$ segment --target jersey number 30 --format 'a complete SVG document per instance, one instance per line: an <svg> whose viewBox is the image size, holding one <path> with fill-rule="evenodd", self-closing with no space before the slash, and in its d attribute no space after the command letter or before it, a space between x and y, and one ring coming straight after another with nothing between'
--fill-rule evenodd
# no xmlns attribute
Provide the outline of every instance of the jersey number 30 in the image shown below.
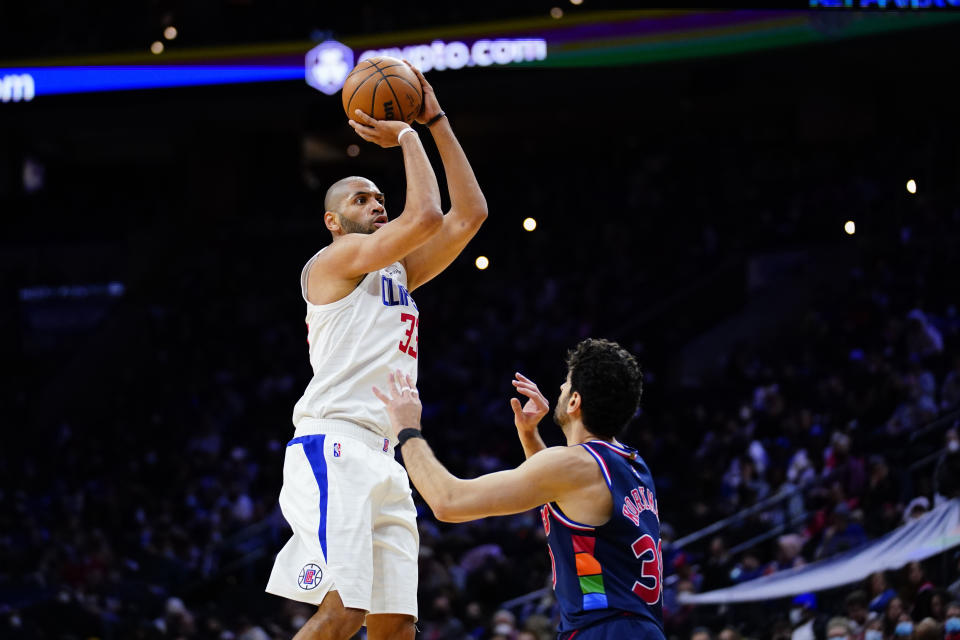
<svg viewBox="0 0 960 640"><path fill-rule="evenodd" d="M660 600L662 585L662 563L661 544L659 540L655 543L651 535L645 534L632 544L632 549L637 559L642 560L641 575L644 581L635 581L632 590L640 598L649 605L654 605Z"/></svg>
<svg viewBox="0 0 960 640"><path fill-rule="evenodd" d="M405 342L400 342L399 347L400 351L407 354L415 359L417 358L418 338L417 325L418 327L418 317L412 314L406 313L401 313L401 322L409 325L405 333L406 338Z"/></svg>

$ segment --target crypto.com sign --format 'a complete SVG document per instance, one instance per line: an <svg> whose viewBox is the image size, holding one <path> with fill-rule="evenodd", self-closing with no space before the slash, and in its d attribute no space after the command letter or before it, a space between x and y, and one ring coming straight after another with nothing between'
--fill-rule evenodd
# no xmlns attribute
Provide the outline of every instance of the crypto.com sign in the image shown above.
<svg viewBox="0 0 960 640"><path fill-rule="evenodd" d="M412 45L401 48L397 47L365 50L357 57L358 62L372 57L387 56L407 59L422 71L453 69L474 66L488 66L542 60L547 57L547 45L544 39L502 39L480 39L469 44L459 41L445 42L438 39L429 44ZM343 85L344 80L354 66L354 54L350 48L336 41L330 40L322 43L306 54L306 80L308 84L329 95L335 94Z"/></svg>

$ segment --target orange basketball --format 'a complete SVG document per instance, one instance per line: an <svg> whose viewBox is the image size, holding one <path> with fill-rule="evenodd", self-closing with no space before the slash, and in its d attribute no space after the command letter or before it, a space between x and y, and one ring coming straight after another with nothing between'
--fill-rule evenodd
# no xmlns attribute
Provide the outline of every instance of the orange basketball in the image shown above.
<svg viewBox="0 0 960 640"><path fill-rule="evenodd" d="M356 108L378 120L401 120L411 124L422 109L422 92L419 79L404 62L396 58L383 56L371 58L361 61L346 78L342 91L342 103L348 118L354 119Z"/></svg>

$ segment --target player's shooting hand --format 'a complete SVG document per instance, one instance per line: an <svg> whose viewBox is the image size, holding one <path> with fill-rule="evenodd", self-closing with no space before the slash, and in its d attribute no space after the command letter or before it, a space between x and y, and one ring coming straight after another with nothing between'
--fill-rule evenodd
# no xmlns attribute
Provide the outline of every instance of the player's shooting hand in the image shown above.
<svg viewBox="0 0 960 640"><path fill-rule="evenodd" d="M512 382L518 393L529 399L523 406L518 398L512 398L510 402L515 416L515 427L522 433L529 433L534 431L540 421L549 411L549 403L533 381L516 372L515 378Z"/></svg>
<svg viewBox="0 0 960 640"><path fill-rule="evenodd" d="M398 134L410 126L403 121L383 120L377 120L358 109L355 112L355 120L349 120L348 123L360 137L367 141L372 142L384 148L399 146Z"/></svg>
<svg viewBox="0 0 960 640"><path fill-rule="evenodd" d="M422 407L418 391L412 381L411 377L398 371L390 374L386 393L373 386L373 392L386 406L391 422L394 439L402 429L409 428L421 429L420 422Z"/></svg>
<svg viewBox="0 0 960 640"><path fill-rule="evenodd" d="M436 115L442 111L433 88L421 72L413 64L404 58L404 61L417 76L420 82L422 89L423 103L421 111L415 120L420 124L424 124Z"/></svg>

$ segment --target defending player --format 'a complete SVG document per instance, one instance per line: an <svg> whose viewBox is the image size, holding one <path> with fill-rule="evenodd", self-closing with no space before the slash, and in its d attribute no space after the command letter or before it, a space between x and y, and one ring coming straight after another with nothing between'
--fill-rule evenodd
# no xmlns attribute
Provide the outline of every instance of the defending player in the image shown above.
<svg viewBox="0 0 960 640"><path fill-rule="evenodd" d="M294 410L295 438L287 445L280 505L294 534L277 556L266 591L288 598L319 605L317 612L295 636L295 640L343 640L353 636L365 622L370 640L414 640L417 609L418 533L408 477L394 458L386 409L371 393L371 386L396 369L415 381L417 370L419 313L410 293L445 269L475 234L487 215L485 199L429 83L415 70L423 86L424 106L418 121L430 127L446 172L452 209L445 215L441 214L438 182L416 132L402 122L378 121L359 113L351 125L360 137L384 147L402 147L407 187L405 209L396 219L388 222L383 194L370 180L354 176L335 183L326 193L324 221L334 241L309 260L301 273L302 294L306 302L310 361L314 375Z"/></svg>
<svg viewBox="0 0 960 640"><path fill-rule="evenodd" d="M554 587L561 611L560 639L588 640L663 639L661 591L662 570L658 508L650 470L635 451L614 439L638 409L642 388L642 375L634 357L611 341L589 339L582 342L567 355L568 377L563 384L554 417L566 438L568 446L546 448L536 428L550 407L534 383L518 373L513 383L518 391L529 399L524 407L517 398L511 399L517 429L527 460L517 468L466 480L452 476L436 458L420 432L421 405L412 378L398 372L390 376L389 396L376 388L375 393L386 404L410 479L440 521L461 522L489 516L518 513L540 506L554 572Z"/></svg>

